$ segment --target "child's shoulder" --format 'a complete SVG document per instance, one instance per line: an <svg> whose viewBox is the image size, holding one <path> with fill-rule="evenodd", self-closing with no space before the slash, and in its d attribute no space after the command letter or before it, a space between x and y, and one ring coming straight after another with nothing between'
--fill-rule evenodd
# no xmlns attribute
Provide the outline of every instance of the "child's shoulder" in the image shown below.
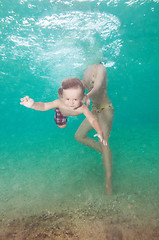
<svg viewBox="0 0 159 240"><path fill-rule="evenodd" d="M57 99L55 100L58 105L58 107L62 106L63 105L63 101L61 99Z"/></svg>

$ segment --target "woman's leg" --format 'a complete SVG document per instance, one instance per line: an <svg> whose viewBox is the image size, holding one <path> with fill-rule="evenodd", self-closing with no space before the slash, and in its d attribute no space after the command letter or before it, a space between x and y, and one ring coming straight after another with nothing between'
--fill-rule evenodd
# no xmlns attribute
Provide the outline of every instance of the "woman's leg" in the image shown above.
<svg viewBox="0 0 159 240"><path fill-rule="evenodd" d="M105 178L106 184L106 192L109 196L112 192L112 157L110 147L109 149L109 138L112 126L114 111L115 110L106 110L108 109L104 110L100 113L97 114L97 120L99 123L102 129L104 135L104 139L108 142L108 146L104 146L101 142L100 144L91 138L90 138L86 136L87 134L92 128L91 124L89 123L87 119L86 119L82 122L75 135L75 139L80 142L88 146L101 153L102 153L103 157L103 161L106 175L106 180Z"/></svg>
<svg viewBox="0 0 159 240"><path fill-rule="evenodd" d="M75 139L79 142L80 142L85 145L92 148L97 151L101 153L102 153L102 151L99 143L95 141L95 140L91 138L86 136L88 132L92 130L92 126L91 125L87 119L85 119L81 124L78 129L76 133L75 134Z"/></svg>
<svg viewBox="0 0 159 240"><path fill-rule="evenodd" d="M115 110L109 110L105 109L100 113L98 115L98 120L103 132L104 138L108 143L107 147L100 143L102 151L103 159L104 166L106 175L105 182L106 180L105 189L106 187L106 192L109 196L112 192L112 156L111 151L109 145L109 138L112 126L114 111Z"/></svg>

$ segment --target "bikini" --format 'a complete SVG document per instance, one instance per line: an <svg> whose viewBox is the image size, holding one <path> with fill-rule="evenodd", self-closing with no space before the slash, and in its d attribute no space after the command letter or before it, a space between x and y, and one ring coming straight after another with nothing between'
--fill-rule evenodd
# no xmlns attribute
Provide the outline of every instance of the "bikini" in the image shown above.
<svg viewBox="0 0 159 240"><path fill-rule="evenodd" d="M99 107L92 105L92 111L97 112L95 113L100 113L101 111L105 109L112 110L114 109L112 103L110 103L106 105L101 105L103 106Z"/></svg>
<svg viewBox="0 0 159 240"><path fill-rule="evenodd" d="M94 86L95 79L94 81L95 77L94 73L93 73L91 81L89 83L89 89L90 87L92 89Z"/></svg>
<svg viewBox="0 0 159 240"><path fill-rule="evenodd" d="M54 119L56 124L62 126L62 125L66 125L67 121L67 117L65 115L64 117L62 113L61 113L59 108L55 108L55 118Z"/></svg>

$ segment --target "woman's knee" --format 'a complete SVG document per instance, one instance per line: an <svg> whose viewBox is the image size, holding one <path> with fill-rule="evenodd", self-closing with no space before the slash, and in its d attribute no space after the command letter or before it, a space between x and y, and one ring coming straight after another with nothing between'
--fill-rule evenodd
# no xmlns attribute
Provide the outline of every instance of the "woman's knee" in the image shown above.
<svg viewBox="0 0 159 240"><path fill-rule="evenodd" d="M75 134L75 139L79 142L80 142L82 138L80 133L77 131Z"/></svg>
<svg viewBox="0 0 159 240"><path fill-rule="evenodd" d="M81 133L82 132L78 131L75 133L75 139L79 142L83 142L84 138L85 140L86 135Z"/></svg>

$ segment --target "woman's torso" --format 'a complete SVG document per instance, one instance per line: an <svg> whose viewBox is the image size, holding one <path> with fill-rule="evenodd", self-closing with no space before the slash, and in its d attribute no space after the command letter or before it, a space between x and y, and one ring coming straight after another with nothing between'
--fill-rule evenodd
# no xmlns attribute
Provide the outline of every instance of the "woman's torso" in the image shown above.
<svg viewBox="0 0 159 240"><path fill-rule="evenodd" d="M83 82L89 93L91 91L94 86L94 82L95 82L97 78L96 78L98 71L104 70L105 72L104 77L103 75L102 83L100 87L97 92L96 92L91 96L91 100L93 104L93 105L97 106L101 106L102 105L111 103L111 102L107 95L107 76L104 66L100 64L96 64L88 67L85 71L83 78ZM104 69L102 69L103 67Z"/></svg>

